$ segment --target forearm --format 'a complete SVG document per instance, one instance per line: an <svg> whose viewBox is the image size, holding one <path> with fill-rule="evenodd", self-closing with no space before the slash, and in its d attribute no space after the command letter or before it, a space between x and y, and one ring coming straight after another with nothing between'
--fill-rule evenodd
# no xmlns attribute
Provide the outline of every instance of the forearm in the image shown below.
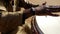
<svg viewBox="0 0 60 34"><path fill-rule="evenodd" d="M37 7L35 8L27 9L23 11L23 23L26 21L24 20L34 15L38 15L40 11L41 11L45 8Z"/></svg>
<svg viewBox="0 0 60 34"><path fill-rule="evenodd" d="M33 8L33 7L30 9L28 9L24 10L23 15L27 16L24 18L27 18L34 15L37 15L42 12L42 10L46 9L42 6L40 6L38 7Z"/></svg>
<svg viewBox="0 0 60 34"><path fill-rule="evenodd" d="M35 15L35 12L32 12L31 9L26 9L28 10L24 10L23 15L24 18L26 19L31 16Z"/></svg>
<svg viewBox="0 0 60 34"><path fill-rule="evenodd" d="M30 17L34 15L33 14L30 9L26 9L28 10L24 10L23 15L23 25L25 23L25 19L26 19Z"/></svg>

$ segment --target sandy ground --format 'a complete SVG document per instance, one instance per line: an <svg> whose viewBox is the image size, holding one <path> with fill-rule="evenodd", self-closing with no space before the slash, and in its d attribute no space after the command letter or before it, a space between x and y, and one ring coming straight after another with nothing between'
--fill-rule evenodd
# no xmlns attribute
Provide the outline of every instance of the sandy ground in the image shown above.
<svg viewBox="0 0 60 34"><path fill-rule="evenodd" d="M26 0L34 4L39 4L40 5L44 2L46 1L47 3L47 5L60 5L60 0L33 0L35 1L31 0Z"/></svg>

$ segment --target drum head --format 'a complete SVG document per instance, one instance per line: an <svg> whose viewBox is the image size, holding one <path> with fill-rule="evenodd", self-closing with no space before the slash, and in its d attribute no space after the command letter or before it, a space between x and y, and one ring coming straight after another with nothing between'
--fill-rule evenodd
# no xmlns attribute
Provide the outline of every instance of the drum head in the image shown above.
<svg viewBox="0 0 60 34"><path fill-rule="evenodd" d="M44 34L60 34L60 15L59 17L49 16L36 16L36 20L39 27L42 31Z"/></svg>

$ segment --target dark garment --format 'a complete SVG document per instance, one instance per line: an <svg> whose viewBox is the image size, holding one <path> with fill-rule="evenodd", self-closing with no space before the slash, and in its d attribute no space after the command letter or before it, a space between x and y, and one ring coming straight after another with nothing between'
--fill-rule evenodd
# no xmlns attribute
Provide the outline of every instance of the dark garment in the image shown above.
<svg viewBox="0 0 60 34"><path fill-rule="evenodd" d="M13 10L13 8L10 2L12 0L0 0L1 2L2 4L3 2L3 6L4 5L8 12L12 12Z"/></svg>
<svg viewBox="0 0 60 34"><path fill-rule="evenodd" d="M17 4L16 8L18 11L19 7L21 8L22 7L26 9L28 9L32 7L36 7L40 5L36 5L29 3L27 3L23 0L17 0L16 3Z"/></svg>
<svg viewBox="0 0 60 34"><path fill-rule="evenodd" d="M31 7L30 10L26 10L31 12L28 13L24 13L23 11L23 23L22 21L23 25L25 23L25 19L26 19L34 15L35 15L35 11L31 10L33 9Z"/></svg>
<svg viewBox="0 0 60 34"><path fill-rule="evenodd" d="M17 27L22 25L22 21L21 23L22 19L21 14L17 15L16 15L9 14L5 16L0 18L0 32L2 32L2 34L9 34L13 33L13 31L17 30L16 33L18 30L17 29L19 28Z"/></svg>
<svg viewBox="0 0 60 34"><path fill-rule="evenodd" d="M22 7L26 9L28 9L32 7L36 7L40 5L36 5L29 3L27 3L23 0L17 0L16 4L17 3L16 11L20 10L21 6ZM34 10L33 12L32 9L30 9L30 13L28 14L29 13L23 13L23 19L22 17L23 21L22 19L23 25L25 23L25 19L27 19L28 17L28 15L31 15L29 17L32 15L36 15L35 14Z"/></svg>

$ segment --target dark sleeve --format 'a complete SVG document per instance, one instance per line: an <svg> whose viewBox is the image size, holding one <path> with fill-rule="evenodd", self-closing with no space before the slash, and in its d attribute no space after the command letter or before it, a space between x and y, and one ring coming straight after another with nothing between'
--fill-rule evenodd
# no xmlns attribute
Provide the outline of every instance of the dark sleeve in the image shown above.
<svg viewBox="0 0 60 34"><path fill-rule="evenodd" d="M13 8L11 4L10 5L10 0L3 0L3 4L7 10L8 12L12 12L13 10Z"/></svg>
<svg viewBox="0 0 60 34"><path fill-rule="evenodd" d="M25 21L25 19L26 19L34 15L35 15L35 11L32 10L32 9L28 9L24 11L23 14L23 21Z"/></svg>

